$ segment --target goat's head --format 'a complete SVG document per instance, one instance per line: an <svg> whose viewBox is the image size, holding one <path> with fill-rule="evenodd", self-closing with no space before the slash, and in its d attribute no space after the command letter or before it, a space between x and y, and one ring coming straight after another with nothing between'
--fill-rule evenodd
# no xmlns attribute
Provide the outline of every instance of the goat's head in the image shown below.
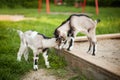
<svg viewBox="0 0 120 80"><path fill-rule="evenodd" d="M56 37L56 41L58 44L59 49L63 49L62 48L65 42L65 39L61 36L57 38Z"/></svg>
<svg viewBox="0 0 120 80"><path fill-rule="evenodd" d="M66 38L65 34L60 32L59 30L56 30L54 33L56 40L56 41L58 44L59 49L63 49L62 48L65 42Z"/></svg>

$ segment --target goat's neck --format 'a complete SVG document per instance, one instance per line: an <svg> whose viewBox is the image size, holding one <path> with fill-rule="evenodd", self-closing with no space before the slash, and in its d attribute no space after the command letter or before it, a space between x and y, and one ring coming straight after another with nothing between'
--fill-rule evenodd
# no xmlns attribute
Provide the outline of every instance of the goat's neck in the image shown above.
<svg viewBox="0 0 120 80"><path fill-rule="evenodd" d="M53 38L49 39L45 39L42 41L43 45L44 48L48 48L55 47L57 46L56 39L57 38Z"/></svg>

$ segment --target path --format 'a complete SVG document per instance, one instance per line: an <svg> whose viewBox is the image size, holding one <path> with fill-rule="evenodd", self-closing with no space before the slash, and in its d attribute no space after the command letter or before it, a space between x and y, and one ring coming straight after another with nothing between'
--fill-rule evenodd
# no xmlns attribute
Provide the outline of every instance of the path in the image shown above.
<svg viewBox="0 0 120 80"><path fill-rule="evenodd" d="M35 20L35 18L27 18L23 16L25 15L0 15L0 21L15 21L28 20Z"/></svg>
<svg viewBox="0 0 120 80"><path fill-rule="evenodd" d="M25 75L22 79L23 80L61 80L59 79L55 76L51 75L47 72L48 71L44 69L40 69L37 71L31 71Z"/></svg>
<svg viewBox="0 0 120 80"><path fill-rule="evenodd" d="M31 70L31 71L25 74L21 79L22 80L69 80L71 78L76 76L78 74L76 73L75 73L71 70L68 69L67 73L63 76L65 77L56 76L59 75L52 70L46 69L47 68L43 69L39 69L36 71Z"/></svg>

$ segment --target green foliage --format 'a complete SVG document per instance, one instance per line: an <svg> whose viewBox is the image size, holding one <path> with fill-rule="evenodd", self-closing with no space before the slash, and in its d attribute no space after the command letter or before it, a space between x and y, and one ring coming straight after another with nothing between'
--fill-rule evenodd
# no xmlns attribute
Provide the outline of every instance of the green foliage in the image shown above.
<svg viewBox="0 0 120 80"><path fill-rule="evenodd" d="M120 5L120 0L98 0L99 6L103 7L106 6L116 7L120 7L119 3ZM64 1L68 4L66 5L69 5L73 6L75 2L80 2L78 3L82 2L83 4L84 0L66 0ZM86 0L86 4L90 6L95 6L95 0Z"/></svg>
<svg viewBox="0 0 120 80"><path fill-rule="evenodd" d="M120 0L98 0L99 2L99 6L109 6L116 7L120 7L119 3L120 5Z"/></svg>
<svg viewBox="0 0 120 80"><path fill-rule="evenodd" d="M67 66L67 64L64 58L65 57L59 57L59 54L54 50L50 50L49 59L49 61L52 63L50 65L52 69L62 69Z"/></svg>
<svg viewBox="0 0 120 80"><path fill-rule="evenodd" d="M29 8L37 8L38 4L38 1L36 0L0 0L0 8L7 8L5 7L12 8L22 8L20 7Z"/></svg>
<svg viewBox="0 0 120 80"><path fill-rule="evenodd" d="M75 1L76 0L65 0L66 4L69 6L73 6Z"/></svg>
<svg viewBox="0 0 120 80"><path fill-rule="evenodd" d="M0 0L0 8L23 8L21 7L28 8L37 8L38 6L38 0ZM120 0L98 0L99 4L99 6L103 6L101 7L107 6L120 7L119 3L120 5ZM73 6L74 6L75 1L76 2L80 2L78 3L82 2L83 4L84 0L64 0L62 1L66 3L66 5ZM91 6L95 6L95 1L93 0L87 0L87 5ZM54 0L50 0L50 3L54 3ZM45 0L41 1L44 3L45 3Z"/></svg>

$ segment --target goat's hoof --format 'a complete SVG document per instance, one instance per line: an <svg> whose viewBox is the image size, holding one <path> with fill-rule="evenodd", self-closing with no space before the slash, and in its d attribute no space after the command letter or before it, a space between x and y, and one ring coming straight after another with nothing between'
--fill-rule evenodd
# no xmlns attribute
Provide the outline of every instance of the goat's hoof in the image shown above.
<svg viewBox="0 0 120 80"><path fill-rule="evenodd" d="M37 71L39 69L34 69L34 71Z"/></svg>
<svg viewBox="0 0 120 80"><path fill-rule="evenodd" d="M19 62L22 60L18 57L17 60Z"/></svg>
<svg viewBox="0 0 120 80"><path fill-rule="evenodd" d="M17 59L18 62L20 62L22 61Z"/></svg>
<svg viewBox="0 0 120 80"><path fill-rule="evenodd" d="M70 51L70 49L66 49L69 51Z"/></svg>
<svg viewBox="0 0 120 80"><path fill-rule="evenodd" d="M38 66L36 65L35 64L33 68L36 72L38 70Z"/></svg>
<svg viewBox="0 0 120 80"><path fill-rule="evenodd" d="M52 67L50 66L46 66L48 69Z"/></svg>
<svg viewBox="0 0 120 80"><path fill-rule="evenodd" d="M92 54L92 56L95 56L95 54Z"/></svg>
<svg viewBox="0 0 120 80"><path fill-rule="evenodd" d="M71 49L69 48L66 49L69 51L71 51Z"/></svg>

